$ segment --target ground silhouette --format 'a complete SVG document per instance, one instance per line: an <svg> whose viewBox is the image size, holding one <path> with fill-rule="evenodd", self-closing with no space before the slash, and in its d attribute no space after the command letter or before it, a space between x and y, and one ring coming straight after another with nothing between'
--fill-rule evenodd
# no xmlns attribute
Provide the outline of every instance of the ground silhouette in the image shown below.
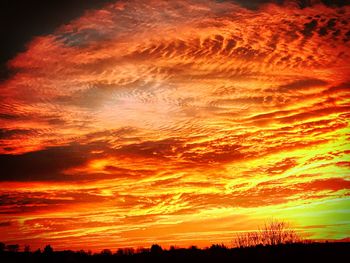
<svg viewBox="0 0 350 263"><path fill-rule="evenodd" d="M91 263L98 262L164 262L168 263L177 262L277 262L346 262L350 257L350 242L345 242L307 243L297 243L277 245L269 245L265 246L261 245L249 247L235 248L228 248L223 245L213 245L209 248L201 249L194 247L186 248L188 249L172 247L167 250L162 248L158 245L154 245L149 249L141 249L136 252L130 249L124 250L119 248L115 254L109 249L102 250L101 253L89 253L82 251L72 251L68 250L62 251L54 251L51 246L46 248L42 253L40 250L34 252L14 251L4 250L0 252L0 262L5 263L14 263L19 262L32 263L42 263L83 262Z"/></svg>

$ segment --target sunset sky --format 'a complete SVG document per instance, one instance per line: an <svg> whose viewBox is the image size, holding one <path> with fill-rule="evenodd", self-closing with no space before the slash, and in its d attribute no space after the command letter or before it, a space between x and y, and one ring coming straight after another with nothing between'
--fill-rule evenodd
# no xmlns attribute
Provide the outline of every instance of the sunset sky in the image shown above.
<svg viewBox="0 0 350 263"><path fill-rule="evenodd" d="M0 241L10 244L30 245L33 249L50 244L56 249L89 249L96 251L106 248L149 246L154 243L186 247L190 245L207 246L213 243L231 244L236 232L254 230L270 218L284 219L308 239L342 239L350 237L350 8L348 1L176 0L117 1L92 1L88 4L63 7L39 8L40 4L21 6L22 1L11 7L11 25L8 30L10 42L1 50L0 117Z"/></svg>

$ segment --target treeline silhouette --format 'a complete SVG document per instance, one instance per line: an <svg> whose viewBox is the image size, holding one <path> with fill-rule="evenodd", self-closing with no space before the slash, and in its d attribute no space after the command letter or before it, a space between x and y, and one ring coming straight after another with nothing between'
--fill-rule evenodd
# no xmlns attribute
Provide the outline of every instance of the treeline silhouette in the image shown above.
<svg viewBox="0 0 350 263"><path fill-rule="evenodd" d="M140 249L136 251L132 249L118 249L114 254L110 249L105 249L98 253L66 250L62 251L54 251L51 247L42 251L38 250L33 252L27 251L14 251L4 250L0 252L0 262L5 263L18 263L16 262L41 263L83 262L89 263L106 262L164 262L168 263L177 262L246 262L311 262L346 262L350 257L350 242L336 243L330 242L328 243L297 243L265 246L259 245L254 247L228 248L223 245L218 244L204 249L199 249L194 246L186 249L173 247L167 250L163 249L158 245L154 245L150 248Z"/></svg>
<svg viewBox="0 0 350 263"><path fill-rule="evenodd" d="M15 244L11 244L7 245L0 242L0 262L5 263L26 262L30 263L35 262L42 263L46 262L53 263L69 262L73 263L78 262L103 262L164 262L168 263L177 262L266 262L336 262L345 262L350 259L350 242L327 242L321 243L304 240L285 222L272 220L257 231L249 232L236 235L234 242L235 247L229 248L222 244L214 244L207 248L200 249L195 246L187 248L179 248L172 246L168 249L163 249L159 244L154 244L149 248L120 248L114 252L109 249L104 249L99 253L94 253L82 250L78 251L65 250L63 251L55 251L49 244L42 250L31 251L28 245L21 250L19 245Z"/></svg>

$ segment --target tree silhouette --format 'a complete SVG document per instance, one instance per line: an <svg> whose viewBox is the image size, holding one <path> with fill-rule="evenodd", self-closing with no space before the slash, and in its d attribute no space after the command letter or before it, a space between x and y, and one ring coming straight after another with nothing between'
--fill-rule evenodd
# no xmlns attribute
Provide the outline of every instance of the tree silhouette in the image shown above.
<svg viewBox="0 0 350 263"><path fill-rule="evenodd" d="M214 251L220 251L227 250L227 247L223 244L212 244L209 249L209 250Z"/></svg>
<svg viewBox="0 0 350 263"><path fill-rule="evenodd" d="M121 248L119 248L116 253L116 255L121 256L125 255L124 254L124 250Z"/></svg>
<svg viewBox="0 0 350 263"><path fill-rule="evenodd" d="M7 245L6 248L9 252L18 252L19 249L19 245L18 244L15 244L11 245Z"/></svg>
<svg viewBox="0 0 350 263"><path fill-rule="evenodd" d="M46 245L44 249L44 253L47 254L52 254L53 252L53 247L52 249L51 245Z"/></svg>
<svg viewBox="0 0 350 263"><path fill-rule="evenodd" d="M42 254L41 253L41 249L39 248L33 252L33 254L38 255Z"/></svg>
<svg viewBox="0 0 350 263"><path fill-rule="evenodd" d="M163 250L161 246L157 244L153 244L151 247L150 251L152 252L150 253L157 254L158 254L162 252Z"/></svg>
<svg viewBox="0 0 350 263"><path fill-rule="evenodd" d="M265 223L263 227L257 231L248 232L248 233L237 234L234 240L234 244L238 247L249 247L261 245L275 245L295 243L299 242L303 239L296 233L296 231L290 228L289 224L283 221L273 220L273 219L266 223Z"/></svg>
<svg viewBox="0 0 350 263"><path fill-rule="evenodd" d="M198 247L194 245L193 245L188 248L193 251L199 250L198 249Z"/></svg>
<svg viewBox="0 0 350 263"><path fill-rule="evenodd" d="M29 245L25 245L24 248L24 252L29 253L31 250Z"/></svg>
<svg viewBox="0 0 350 263"><path fill-rule="evenodd" d="M110 249L104 249L101 251L101 255L108 256L112 255L112 253Z"/></svg>
<svg viewBox="0 0 350 263"><path fill-rule="evenodd" d="M289 224L283 221L271 220L270 222L266 223L265 222L264 228L260 230L260 234L264 245L273 245L284 244L300 242L301 241L301 237L292 229L291 229Z"/></svg>
<svg viewBox="0 0 350 263"><path fill-rule="evenodd" d="M124 256L133 255L135 252L136 251L132 248L119 248L116 253L116 254L120 256Z"/></svg>
<svg viewBox="0 0 350 263"><path fill-rule="evenodd" d="M6 246L5 243L1 242L0 243L0 252L3 252L4 251Z"/></svg>

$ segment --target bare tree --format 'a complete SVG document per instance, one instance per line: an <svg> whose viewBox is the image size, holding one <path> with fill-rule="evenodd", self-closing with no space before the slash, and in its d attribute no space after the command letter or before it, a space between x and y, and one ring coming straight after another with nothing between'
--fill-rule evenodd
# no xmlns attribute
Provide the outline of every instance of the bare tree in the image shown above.
<svg viewBox="0 0 350 263"><path fill-rule="evenodd" d="M234 245L237 247L248 247L260 245L274 245L294 243L301 242L301 238L297 232L290 227L289 223L279 220L275 220L273 219L265 223L263 227L256 231L241 233L236 235L234 241Z"/></svg>
<svg viewBox="0 0 350 263"><path fill-rule="evenodd" d="M291 229L290 224L284 221L279 221L273 219L266 223L265 224L263 228L259 230L263 245L276 245L281 244L296 243L301 241L301 237L297 234L295 230Z"/></svg>

